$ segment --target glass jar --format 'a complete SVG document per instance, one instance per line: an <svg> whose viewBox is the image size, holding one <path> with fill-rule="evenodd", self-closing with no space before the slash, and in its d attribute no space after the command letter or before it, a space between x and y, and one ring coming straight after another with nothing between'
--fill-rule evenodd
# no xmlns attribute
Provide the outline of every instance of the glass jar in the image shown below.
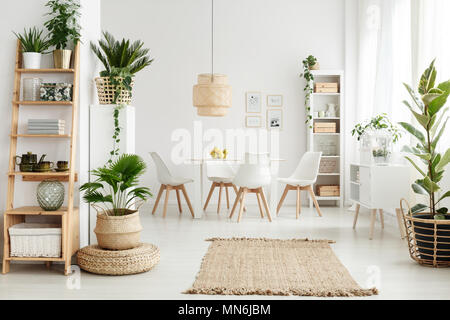
<svg viewBox="0 0 450 320"><path fill-rule="evenodd" d="M42 81L42 79L40 78L24 78L23 81L23 100L26 101L39 101L40 99L40 89Z"/></svg>
<svg viewBox="0 0 450 320"><path fill-rule="evenodd" d="M361 137L360 153L361 157L360 162L363 164L388 165L390 161L393 149L392 136L387 130L371 130L365 132Z"/></svg>
<svg viewBox="0 0 450 320"><path fill-rule="evenodd" d="M63 204L65 191L64 186L62 183L56 180L52 180L48 179L49 180L44 180L38 185L37 190L37 200L41 208L47 211L55 211L59 209Z"/></svg>

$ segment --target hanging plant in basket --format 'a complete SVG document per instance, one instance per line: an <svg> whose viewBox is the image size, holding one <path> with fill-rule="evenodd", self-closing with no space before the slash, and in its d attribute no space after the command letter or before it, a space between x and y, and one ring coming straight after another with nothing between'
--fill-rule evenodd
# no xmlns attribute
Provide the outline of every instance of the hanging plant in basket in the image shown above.
<svg viewBox="0 0 450 320"><path fill-rule="evenodd" d="M305 123L308 124L312 119L310 104L310 96L313 92L313 87L314 75L309 71L319 69L319 65L317 60L314 56L310 55L302 61L303 71L300 75L300 77L303 77L306 81L304 89L305 96L304 107L305 105L306 118ZM309 124L309 127L312 128L312 124Z"/></svg>
<svg viewBox="0 0 450 320"><path fill-rule="evenodd" d="M443 153L438 152L438 142L444 134L448 119L447 112L448 108L443 108L450 93L450 80L440 83L435 88L436 70L433 61L421 76L418 88L418 95L407 83L405 86L413 101L412 105L405 100L404 103L412 113L419 125L417 126L404 122L398 123L418 141L416 147L406 146L402 150L415 156L418 160L414 161L409 156L405 157L420 174L421 178L415 181L411 186L414 192L427 198L427 204L420 203L415 205L411 208L403 215L409 244L410 254L412 258L422 264L436 267L443 266L450 266L450 216L446 207L440 206L442 200L450 196L450 191L441 189L440 183L450 159L450 147ZM400 202L403 211L404 201Z"/></svg>

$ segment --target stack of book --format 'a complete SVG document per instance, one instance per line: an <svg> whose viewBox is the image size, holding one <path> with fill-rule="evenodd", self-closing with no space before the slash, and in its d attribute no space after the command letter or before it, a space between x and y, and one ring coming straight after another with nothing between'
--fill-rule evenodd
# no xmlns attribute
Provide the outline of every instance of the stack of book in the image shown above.
<svg viewBox="0 0 450 320"><path fill-rule="evenodd" d="M45 135L60 135L64 134L65 121L57 119L28 119L28 134Z"/></svg>

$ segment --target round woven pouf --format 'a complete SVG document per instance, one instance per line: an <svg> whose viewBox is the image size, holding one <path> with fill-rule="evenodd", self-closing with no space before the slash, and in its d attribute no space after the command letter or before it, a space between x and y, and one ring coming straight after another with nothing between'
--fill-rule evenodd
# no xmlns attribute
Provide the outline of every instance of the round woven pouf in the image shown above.
<svg viewBox="0 0 450 320"><path fill-rule="evenodd" d="M160 261L160 253L159 248L154 245L145 243L141 243L140 245L134 248L126 250L105 250L96 245L87 246L79 250L77 254L77 262L81 269L92 273L108 275L125 275L141 273L149 270Z"/></svg>

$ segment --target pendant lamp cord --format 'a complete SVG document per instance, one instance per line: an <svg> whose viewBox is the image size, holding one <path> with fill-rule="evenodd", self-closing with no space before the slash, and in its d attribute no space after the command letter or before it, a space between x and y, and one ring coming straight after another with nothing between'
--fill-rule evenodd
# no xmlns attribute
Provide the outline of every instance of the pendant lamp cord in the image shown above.
<svg viewBox="0 0 450 320"><path fill-rule="evenodd" d="M211 72L212 82L215 82L213 81L214 79L214 0L211 0Z"/></svg>

